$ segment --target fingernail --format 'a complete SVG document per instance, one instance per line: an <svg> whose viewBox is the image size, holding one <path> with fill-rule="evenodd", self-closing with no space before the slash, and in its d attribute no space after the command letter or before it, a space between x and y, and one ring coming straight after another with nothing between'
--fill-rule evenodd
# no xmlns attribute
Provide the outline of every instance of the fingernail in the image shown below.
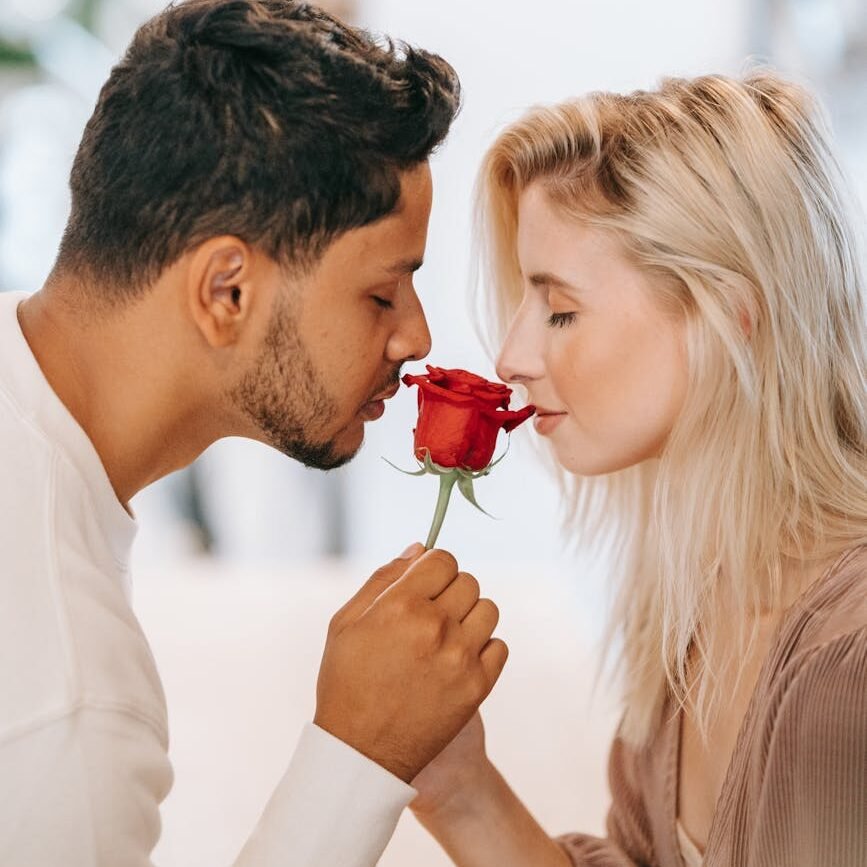
<svg viewBox="0 0 867 867"><path fill-rule="evenodd" d="M419 542L415 542L408 547L400 556L398 559L410 559L425 549Z"/></svg>

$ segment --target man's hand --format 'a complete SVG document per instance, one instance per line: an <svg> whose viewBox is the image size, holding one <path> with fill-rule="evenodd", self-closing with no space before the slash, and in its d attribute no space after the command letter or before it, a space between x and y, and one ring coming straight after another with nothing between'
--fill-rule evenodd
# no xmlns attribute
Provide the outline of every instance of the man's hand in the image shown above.
<svg viewBox="0 0 867 867"><path fill-rule="evenodd" d="M473 576L460 571L454 556L442 550L425 551L420 545L418 550L379 569L331 620L319 674L315 723L408 783L457 735L489 694L504 666L509 652L503 640L490 638L500 616L492 600L479 598L479 584Z"/></svg>

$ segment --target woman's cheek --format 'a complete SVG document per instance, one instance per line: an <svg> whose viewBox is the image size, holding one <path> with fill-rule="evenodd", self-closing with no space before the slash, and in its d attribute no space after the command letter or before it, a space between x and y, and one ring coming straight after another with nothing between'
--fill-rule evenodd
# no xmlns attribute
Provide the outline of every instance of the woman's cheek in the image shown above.
<svg viewBox="0 0 867 867"><path fill-rule="evenodd" d="M571 398L579 389L581 364L577 347L572 340L568 340L565 335L555 335L549 344L546 361L547 374L562 405L556 408L568 409Z"/></svg>
<svg viewBox="0 0 867 867"><path fill-rule="evenodd" d="M612 371L604 353L595 352L591 341L581 340L571 335L561 340L552 359L553 370L551 378L558 396L562 402L562 408L567 410L578 420L589 421L597 416L605 397L615 385L612 381Z"/></svg>

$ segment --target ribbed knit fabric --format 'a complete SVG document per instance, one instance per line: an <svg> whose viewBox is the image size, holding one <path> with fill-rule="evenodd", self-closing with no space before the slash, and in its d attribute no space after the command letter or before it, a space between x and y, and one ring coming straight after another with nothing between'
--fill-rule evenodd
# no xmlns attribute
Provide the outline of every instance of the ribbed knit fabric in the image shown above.
<svg viewBox="0 0 867 867"><path fill-rule="evenodd" d="M850 549L793 605L780 626L761 671L737 739L713 818L702 867L867 867L867 545ZM636 751L615 738L609 760L609 781L612 793L606 839L571 833L557 838L576 867L685 866L677 834L677 792L680 715L666 710L664 722L646 747Z"/></svg>

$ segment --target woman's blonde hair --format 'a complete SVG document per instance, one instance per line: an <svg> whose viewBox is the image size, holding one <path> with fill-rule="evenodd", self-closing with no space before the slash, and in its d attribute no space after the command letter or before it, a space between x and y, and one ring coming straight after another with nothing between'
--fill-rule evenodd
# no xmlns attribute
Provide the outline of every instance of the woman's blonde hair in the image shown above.
<svg viewBox="0 0 867 867"><path fill-rule="evenodd" d="M611 627L621 635L625 715L620 733L633 744L645 743L655 728L666 692L693 704L703 731L724 698L720 685L724 673L732 674L754 638L760 611L778 616L802 589L783 580L785 563L824 559L867 538L867 324L861 274L844 189L815 102L806 90L766 70L754 70L742 79L719 76L664 80L657 90L627 94L595 93L557 105L533 109L501 133L484 158L477 189L478 237L485 320L495 325L492 336L501 340L524 292L516 245L518 197L528 184L541 183L554 206L581 223L613 233L635 263L656 275L660 302L685 317L689 372L688 395L660 459L600 477L562 477L569 494L569 519L583 530L582 543L608 538L608 559L621 574Z"/></svg>

